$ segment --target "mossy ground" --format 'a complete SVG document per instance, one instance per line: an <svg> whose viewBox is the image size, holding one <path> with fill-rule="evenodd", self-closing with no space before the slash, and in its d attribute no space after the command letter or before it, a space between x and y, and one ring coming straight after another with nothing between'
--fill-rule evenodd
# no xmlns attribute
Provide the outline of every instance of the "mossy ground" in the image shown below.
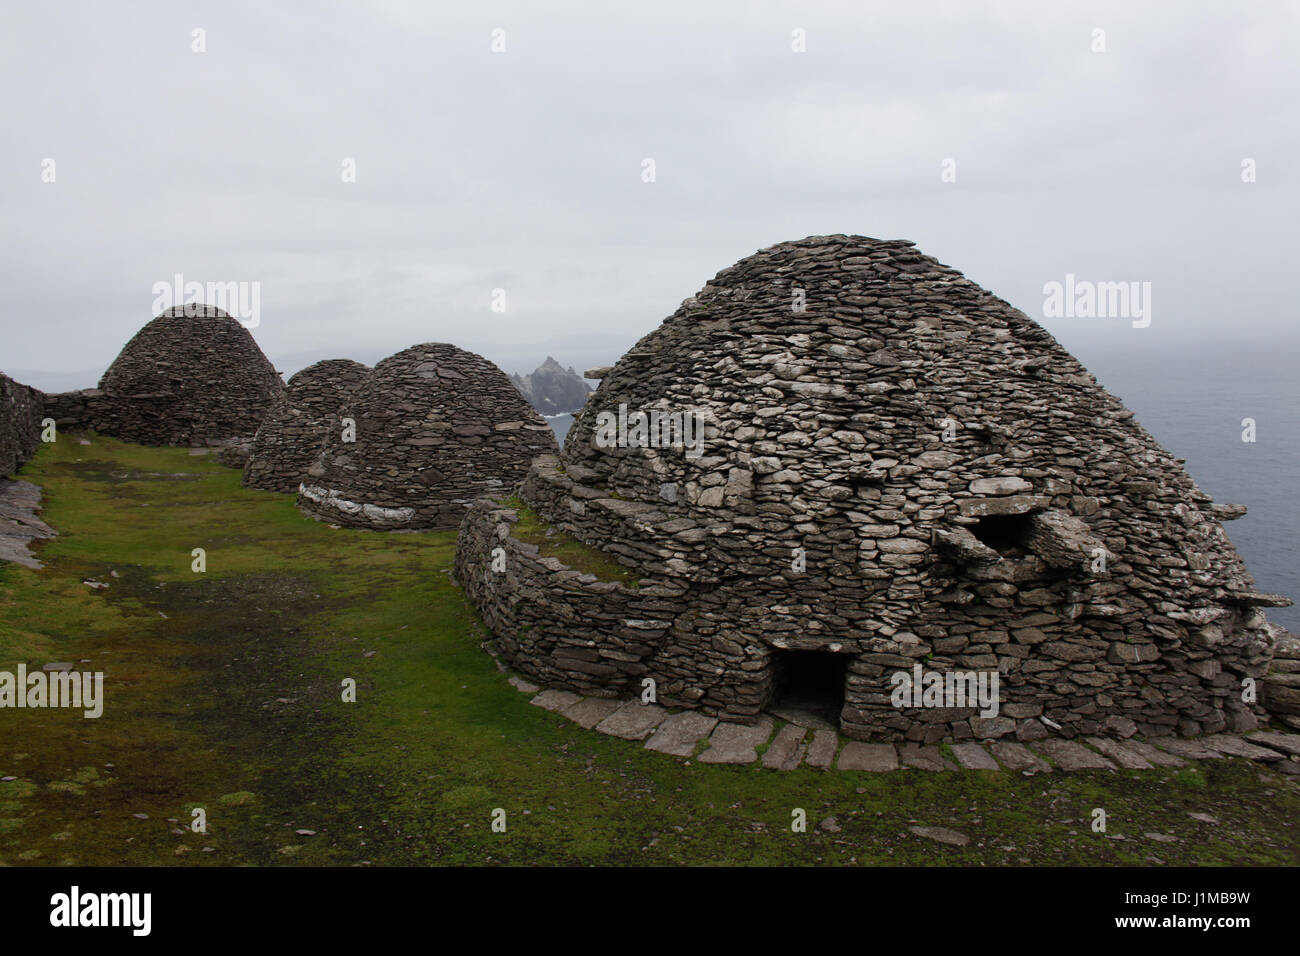
<svg viewBox="0 0 1300 956"><path fill-rule="evenodd" d="M639 582L632 570L619 563L615 558L572 537L549 525L518 496L503 499L502 504L516 512L518 519L511 532L517 540L536 546L540 557L553 557L575 570L592 575L602 581L617 583L629 587L637 587Z"/></svg>
<svg viewBox="0 0 1300 956"><path fill-rule="evenodd" d="M0 784L0 862L11 864L772 864L1297 864L1300 790L1293 780L1234 759L1176 771L1056 774L898 772L879 775L690 764L588 731L528 704L479 646L485 634L450 578L453 534L386 534L334 529L299 514L291 496L242 489L238 473L180 449L144 449L93 436L89 447L63 435L22 471L45 489L45 518L61 535L42 549L42 572L0 564L0 669L64 660L105 673L105 710L97 721L69 711L0 710L0 775L17 778ZM913 837L912 824L952 827L972 837L962 849ZM349 676L358 682L357 703L343 703L340 685ZM1091 831L1093 808L1107 811L1108 835ZM206 809L208 833L188 827L194 807ZM192 548L206 549L207 572L191 571ZM793 809L806 810L808 832L791 832ZM490 829L495 807L506 810L506 832ZM109 582L107 591L88 588L86 578ZM1211 814L1218 823L1195 821L1190 812ZM839 832L818 828L834 815Z"/></svg>

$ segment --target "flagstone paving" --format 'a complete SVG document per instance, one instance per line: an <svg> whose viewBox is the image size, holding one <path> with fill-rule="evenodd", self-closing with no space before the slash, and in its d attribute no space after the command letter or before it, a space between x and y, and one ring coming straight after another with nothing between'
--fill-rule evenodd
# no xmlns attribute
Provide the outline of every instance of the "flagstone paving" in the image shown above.
<svg viewBox="0 0 1300 956"><path fill-rule="evenodd" d="M43 565L28 548L33 540L46 540L56 536L56 532L37 516L41 508L42 489L30 482L22 480L7 480L0 476L0 560L16 563L32 569L41 569Z"/></svg>
<svg viewBox="0 0 1300 956"><path fill-rule="evenodd" d="M894 747L888 744L872 744L856 741L852 741L846 744L840 755L839 768L843 770L858 770L874 772L885 772L898 769L899 765L898 755Z"/></svg>
<svg viewBox="0 0 1300 956"><path fill-rule="evenodd" d="M803 760L807 745L804 740L808 735L808 729L790 722L779 730L764 754L762 760L763 765L769 769L788 771L797 768Z"/></svg>
<svg viewBox="0 0 1300 956"><path fill-rule="evenodd" d="M1300 735L1266 730L1245 735L1215 734L1199 738L1157 737L1146 740L1091 737L1077 739L1049 738L1024 743L1005 739L960 742L941 746L845 741L827 721L802 711L781 709L760 716L753 725L723 722L694 710L672 712L659 704L582 696L566 691L543 689L519 677L510 677L510 684L531 697L532 704L559 714L589 730L631 741L643 741L645 749L709 764L760 764L771 771L786 772L802 767L860 772L998 770L1030 774L1090 770L1146 770L1154 767L1179 768L1191 760L1237 758L1255 761L1287 774L1300 775Z"/></svg>
<svg viewBox="0 0 1300 956"><path fill-rule="evenodd" d="M1140 753L1132 750L1122 742L1106 738L1089 737L1085 739L1087 744L1109 759L1118 766L1125 769L1151 769L1154 765Z"/></svg>
<svg viewBox="0 0 1300 956"><path fill-rule="evenodd" d="M808 766L818 769L829 769L839 748L839 736L834 730L816 730L805 756L805 762Z"/></svg>
<svg viewBox="0 0 1300 956"><path fill-rule="evenodd" d="M1178 756L1160 749L1149 742L1130 739L1125 741L1126 748L1144 758L1155 767L1178 768L1187 766L1187 761Z"/></svg>
<svg viewBox="0 0 1300 956"><path fill-rule="evenodd" d="M994 758L978 744L969 742L964 742L951 745L950 749L961 766L967 769L1001 770L1000 766Z"/></svg>
<svg viewBox="0 0 1300 956"><path fill-rule="evenodd" d="M683 711L669 716L660 724L645 745L646 749L652 750L680 757L691 757L700 741L707 738L719 721L715 718L695 711Z"/></svg>
<svg viewBox="0 0 1300 956"><path fill-rule="evenodd" d="M631 740L640 740L649 737L654 730L668 715L667 709L655 704L642 705L639 700L627 700L594 727L599 732Z"/></svg>
<svg viewBox="0 0 1300 956"><path fill-rule="evenodd" d="M772 717L761 716L754 725L719 723L709 738L710 747L696 758L703 763L749 764L758 760L757 748L771 738L773 727Z"/></svg>
<svg viewBox="0 0 1300 956"><path fill-rule="evenodd" d="M564 709L561 715L587 729L593 729L608 717L621 706L621 701L603 698L580 698L577 702Z"/></svg>

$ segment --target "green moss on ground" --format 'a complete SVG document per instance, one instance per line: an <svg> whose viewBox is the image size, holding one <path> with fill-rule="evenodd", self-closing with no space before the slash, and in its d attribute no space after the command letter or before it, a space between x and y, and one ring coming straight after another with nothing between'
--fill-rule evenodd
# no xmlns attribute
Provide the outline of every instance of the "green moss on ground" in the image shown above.
<svg viewBox="0 0 1300 956"><path fill-rule="evenodd" d="M486 633L450 579L454 534L383 534L330 528L297 512L292 496L242 489L238 473L180 449L146 449L97 437L86 447L65 438L41 451L21 474L46 490L45 518L62 533L42 548L43 572L0 565L0 668L65 659L106 673L104 716L94 721L66 711L0 711L0 775L17 778L0 784L0 863L120 865L579 864L807 864L1012 865L1243 864L1296 865L1300 791L1295 781L1238 760L1211 761L1180 771L1060 773L1031 777L1008 772L871 774L701 765L645 751L635 743L601 736L528 704L480 647ZM910 834L912 825L949 826L972 837L967 847L941 846ZM1109 834L1091 832L1093 808L1106 810ZM207 573L190 571L195 546L207 550ZM790 831L793 809L807 811L808 833ZM196 807L206 810L207 833L189 829ZM344 678L356 680L357 703L341 701ZM490 830L495 808L506 811L507 832ZM817 825L832 815L841 829L831 834ZM107 581L109 590L91 590L84 578Z"/></svg>

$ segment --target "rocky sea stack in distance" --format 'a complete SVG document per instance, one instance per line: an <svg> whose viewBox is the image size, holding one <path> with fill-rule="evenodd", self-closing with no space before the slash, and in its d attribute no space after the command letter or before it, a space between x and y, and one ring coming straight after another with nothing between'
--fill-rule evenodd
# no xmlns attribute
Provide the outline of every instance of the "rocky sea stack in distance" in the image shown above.
<svg viewBox="0 0 1300 956"><path fill-rule="evenodd" d="M517 486L535 455L558 451L553 432L497 366L482 357L448 344L432 343L412 347L379 362L339 410L339 417L354 422L354 436L341 429L331 429L299 492L298 505L307 513L334 524L382 530L450 529L458 526L469 504L480 495L507 492Z"/></svg>
<svg viewBox="0 0 1300 956"><path fill-rule="evenodd" d="M1035 321L908 243L839 235L776 244L724 270L616 363L578 415L561 455L538 458L522 485L530 542L522 541L521 512L500 500L477 502L462 526L455 571L512 666L552 687L605 696L638 696L651 678L660 702L743 721L813 686L832 705L844 734L861 739L924 741L1083 735L1192 734L1251 729L1266 715L1247 688L1267 671L1279 633L1260 608L1289 601L1258 592L1220 523L1245 509L1215 504L1112 396ZM919 669L924 674L998 676L1001 704L995 715L895 694ZM537 551L538 526L626 566L639 587L610 575L584 573ZM690 438L698 421L700 442L660 440L668 423Z"/></svg>
<svg viewBox="0 0 1300 956"><path fill-rule="evenodd" d="M511 380L532 406L542 414L551 416L575 412L581 409L593 389L573 368L564 368L552 357L548 356L541 366L528 376L512 375Z"/></svg>

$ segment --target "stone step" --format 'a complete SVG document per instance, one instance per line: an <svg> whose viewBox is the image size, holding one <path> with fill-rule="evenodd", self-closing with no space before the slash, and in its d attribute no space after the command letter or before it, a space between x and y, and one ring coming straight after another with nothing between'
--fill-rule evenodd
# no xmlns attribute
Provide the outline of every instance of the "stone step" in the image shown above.
<svg viewBox="0 0 1300 956"><path fill-rule="evenodd" d="M1128 746L1128 742L1096 737L1087 737L1086 742L1095 749L1123 769L1151 769L1154 765L1144 755Z"/></svg>
<svg viewBox="0 0 1300 956"><path fill-rule="evenodd" d="M758 761L758 754L756 748L768 740L772 733L773 723L771 717L763 716L753 725L748 725L720 722L709 738L709 748L701 753L697 759L702 763L745 764Z"/></svg>
<svg viewBox="0 0 1300 956"><path fill-rule="evenodd" d="M1201 742L1212 749L1228 755L1259 761L1269 762L1287 759L1286 755L1270 748L1258 746L1241 738L1222 734L1214 734L1200 738Z"/></svg>
<svg viewBox="0 0 1300 956"><path fill-rule="evenodd" d="M1094 769L1115 769L1114 764L1098 753L1075 741L1060 739L1045 739L1034 743L1033 748L1037 753L1051 760L1061 769L1067 771Z"/></svg>
<svg viewBox="0 0 1300 956"><path fill-rule="evenodd" d="M1268 730L1243 735L1213 734L1197 738L1157 737L1146 740L1090 736L1079 740L1052 738L1032 741L1032 748L1014 740L966 741L946 745L956 764L937 746L841 740L836 731L807 720L784 724L773 738L774 719L765 713L752 725L725 722L691 709L672 713L658 704L643 704L637 699L621 700L583 696L569 691L546 689L532 697L531 704L562 715L587 729L629 740L644 741L645 749L684 758L693 756L703 740L707 745L697 759L706 764L746 764L760 762L758 748L771 739L760 761L764 768L787 772L802 766L876 773L908 768L939 772L958 769L1027 772L1170 768L1185 767L1188 760L1239 758L1265 763L1281 773L1300 774L1300 735ZM532 692L536 686L516 676L508 681L520 691Z"/></svg>
<svg viewBox="0 0 1300 956"><path fill-rule="evenodd" d="M658 726L645 745L646 749L681 757L690 757L694 752L699 742L710 735L718 723L718 719L695 711L684 711L667 716Z"/></svg>
<svg viewBox="0 0 1300 956"><path fill-rule="evenodd" d="M1001 770L1000 764L979 744L971 742L964 742L950 745L949 749L962 767L968 769Z"/></svg>
<svg viewBox="0 0 1300 956"><path fill-rule="evenodd" d="M856 741L847 742L839 756L838 767L842 770L853 770L873 772L886 772L898 769L900 764L897 751L892 744L873 744Z"/></svg>
<svg viewBox="0 0 1300 956"><path fill-rule="evenodd" d="M1124 742L1127 749L1146 760L1155 767L1178 768L1187 766L1186 760L1158 748L1145 741L1128 740Z"/></svg>
<svg viewBox="0 0 1300 956"><path fill-rule="evenodd" d="M1290 734L1272 731L1265 731L1249 735L1245 739L1251 743L1268 747L1293 756L1300 756L1300 734Z"/></svg>
<svg viewBox="0 0 1300 956"><path fill-rule="evenodd" d="M811 767L825 770L830 769L835 758L839 745L839 739L837 733L832 730L815 730L805 756L805 763Z"/></svg>
<svg viewBox="0 0 1300 956"><path fill-rule="evenodd" d="M798 767L803 760L807 747L804 741L808 734L807 728L791 723L781 728L763 756L762 761L763 766L769 769L789 771Z"/></svg>
<svg viewBox="0 0 1300 956"><path fill-rule="evenodd" d="M905 766L936 772L957 769L952 763L944 758L937 746L922 746L914 744L903 744L898 747L899 758Z"/></svg>
<svg viewBox="0 0 1300 956"><path fill-rule="evenodd" d="M549 689L543 691L529 701L534 705L553 712L561 713L566 709L582 699L580 695L566 691Z"/></svg>
<svg viewBox="0 0 1300 956"><path fill-rule="evenodd" d="M582 698L562 711L562 715L580 725L585 729L592 729L621 706L621 702L615 699L597 698Z"/></svg>
<svg viewBox="0 0 1300 956"><path fill-rule="evenodd" d="M998 761L1013 771L1049 772L1053 769L1051 765L1035 754L1022 744L1010 741L995 741L988 744L989 748Z"/></svg>
<svg viewBox="0 0 1300 956"><path fill-rule="evenodd" d="M1149 743L1163 750L1181 757L1197 760L1204 759L1221 759L1223 754L1191 739L1170 736L1166 737L1149 738Z"/></svg>
<svg viewBox="0 0 1300 956"><path fill-rule="evenodd" d="M638 700L628 700L593 727L598 732L630 740L643 740L650 736L653 731L668 715L667 710L660 705L651 703L643 704Z"/></svg>

